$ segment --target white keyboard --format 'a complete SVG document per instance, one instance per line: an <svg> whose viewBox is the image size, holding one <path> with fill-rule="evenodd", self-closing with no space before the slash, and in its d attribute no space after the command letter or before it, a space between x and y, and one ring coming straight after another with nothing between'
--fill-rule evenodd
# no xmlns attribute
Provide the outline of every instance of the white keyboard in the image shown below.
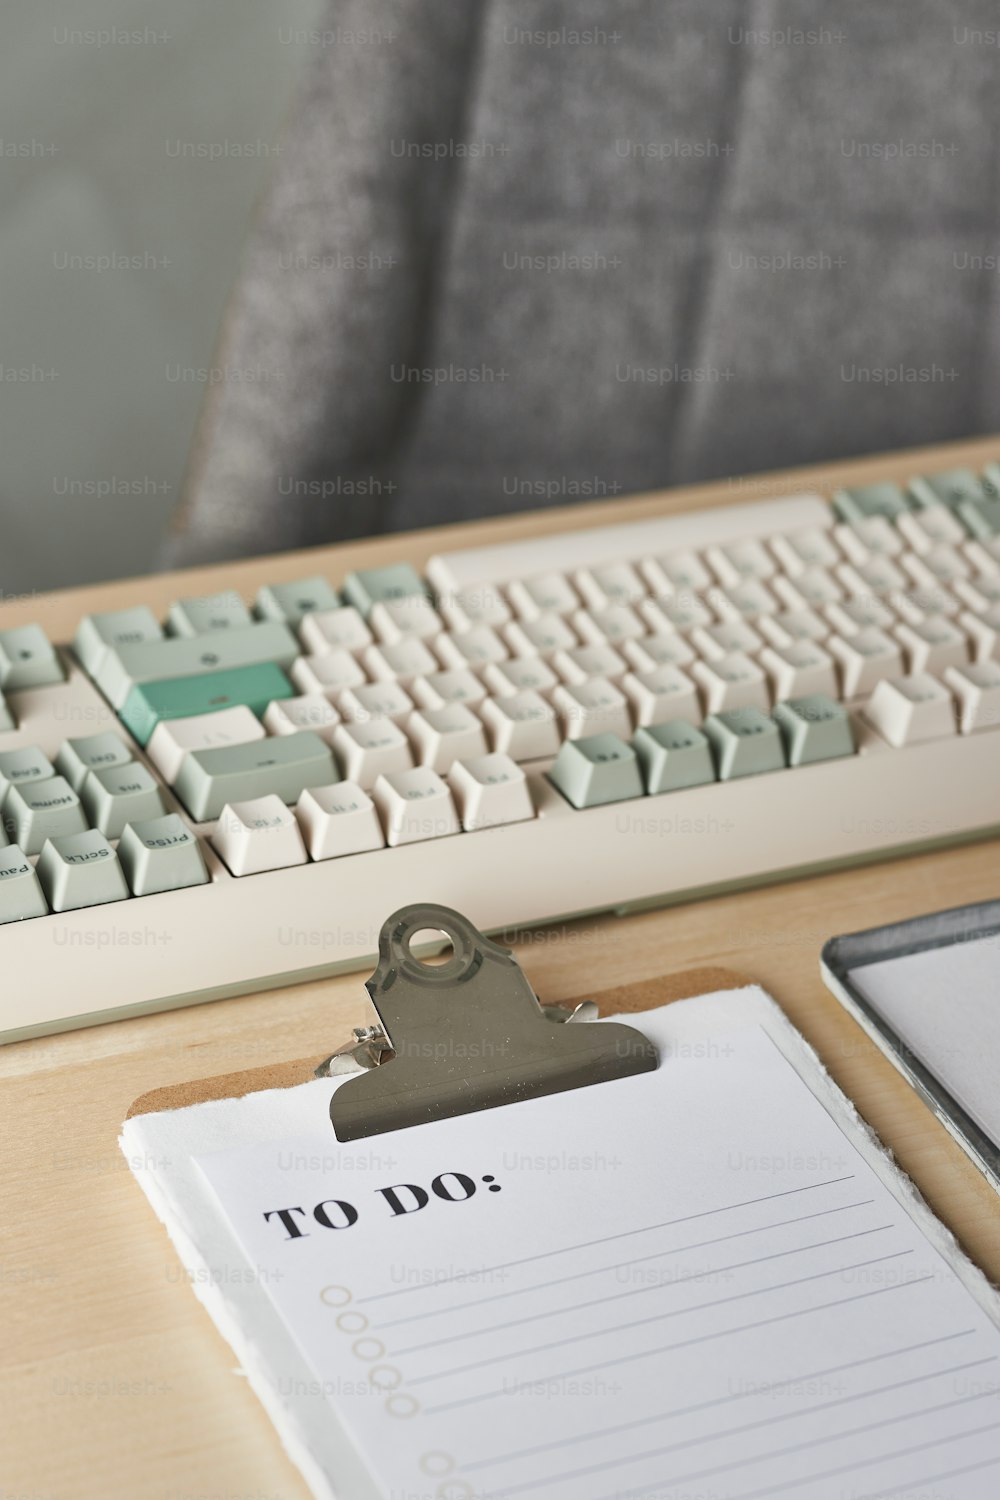
<svg viewBox="0 0 1000 1500"><path fill-rule="evenodd" d="M163 622L143 607L86 617L69 646L53 646L38 625L0 632L0 965L6 977L0 1019L4 1041L370 966L385 915L417 899L458 907L482 930L501 931L597 911L633 909L993 833L1000 819L1000 468L960 471L824 497L803 495L439 555L421 579L409 565L261 587L253 602L231 595L177 600Z"/></svg>

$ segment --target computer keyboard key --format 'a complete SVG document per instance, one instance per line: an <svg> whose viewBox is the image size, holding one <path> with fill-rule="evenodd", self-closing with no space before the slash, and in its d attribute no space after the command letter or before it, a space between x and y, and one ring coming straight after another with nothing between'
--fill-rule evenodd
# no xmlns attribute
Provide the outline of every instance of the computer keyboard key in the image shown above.
<svg viewBox="0 0 1000 1500"><path fill-rule="evenodd" d="M154 818L127 824L122 831L117 850L120 863L133 896L145 896L204 884L209 881L209 875L198 839L177 814L166 814Z"/></svg>
<svg viewBox="0 0 1000 1500"><path fill-rule="evenodd" d="M943 675L947 685L957 699L960 733L965 734L1000 727L1000 662L986 661L946 668Z"/></svg>
<svg viewBox="0 0 1000 1500"><path fill-rule="evenodd" d="M15 730L17 726L13 712L10 706L7 702L2 692L0 692L0 733Z"/></svg>
<svg viewBox="0 0 1000 1500"><path fill-rule="evenodd" d="M162 627L147 605L129 609L99 613L83 617L72 642L75 653L86 673L94 679L101 660L109 648L159 641L165 636Z"/></svg>
<svg viewBox="0 0 1000 1500"><path fill-rule="evenodd" d="M1000 605L1000 572L977 573L973 578L959 579L954 583L954 593L966 606L974 611L983 612L993 606Z"/></svg>
<svg viewBox="0 0 1000 1500"><path fill-rule="evenodd" d="M631 705L633 722L639 726L680 718L696 721L702 717L698 692L690 677L676 667L664 666L646 672L628 673L621 684Z"/></svg>
<svg viewBox="0 0 1000 1500"><path fill-rule="evenodd" d="M753 578L748 578L726 589L717 588L711 591L710 599L719 620L752 620L760 616L778 612L782 607L769 587ZM817 572L801 574L793 586L799 595L791 607L811 606L818 601L806 595L806 581L814 577L828 582L828 575ZM788 588L793 587L786 578L775 579L775 588L780 583Z"/></svg>
<svg viewBox="0 0 1000 1500"><path fill-rule="evenodd" d="M0 689L8 693L47 686L65 681L65 674L55 650L42 628L37 623L0 631Z"/></svg>
<svg viewBox="0 0 1000 1500"><path fill-rule="evenodd" d="M51 779L56 773L48 758L38 747L30 746L0 752L0 808L4 808L10 790L15 786L29 785Z"/></svg>
<svg viewBox="0 0 1000 1500"><path fill-rule="evenodd" d="M414 751L417 762L444 774L456 759L473 758L487 753L486 735L482 722L468 707L460 704L452 704L440 709L415 710L407 721L406 732Z"/></svg>
<svg viewBox="0 0 1000 1500"><path fill-rule="evenodd" d="M304 790L296 805L296 816L310 858L316 861L353 855L384 848L385 839L375 806L367 791L354 781L346 780L335 785Z"/></svg>
<svg viewBox="0 0 1000 1500"><path fill-rule="evenodd" d="M754 627L774 646L781 648L798 641L823 642L830 635L830 627L820 614L808 608L802 608L760 617Z"/></svg>
<svg viewBox="0 0 1000 1500"><path fill-rule="evenodd" d="M55 756L55 770L66 779L75 792L79 792L87 775L91 770L128 764L132 759L132 752L120 736L111 731L88 736L66 739Z"/></svg>
<svg viewBox="0 0 1000 1500"><path fill-rule="evenodd" d="M371 789L380 775L410 769L414 763L413 752L408 739L399 726L390 718L375 718L370 720L343 722L333 733L332 746L347 779L367 790Z"/></svg>
<svg viewBox="0 0 1000 1500"><path fill-rule="evenodd" d="M960 603L944 583L928 587L912 586L907 590L893 595L890 602L900 619L910 624L917 624L932 616L954 617L959 611Z"/></svg>
<svg viewBox="0 0 1000 1500"><path fill-rule="evenodd" d="M0 925L47 915L49 910L42 888L34 868L22 850L14 844L0 848Z"/></svg>
<svg viewBox="0 0 1000 1500"><path fill-rule="evenodd" d="M678 719L637 729L631 743L641 767L646 792L652 796L714 782L717 778L710 742L702 730L684 720Z"/></svg>
<svg viewBox="0 0 1000 1500"><path fill-rule="evenodd" d="M552 691L552 703L560 717L565 739L575 739L608 732L627 740L632 728L627 698L615 685L603 678L593 678L578 684L561 684Z"/></svg>
<svg viewBox="0 0 1000 1500"><path fill-rule="evenodd" d="M580 637L564 616L549 614L512 622L503 628L501 635L516 659L543 659L578 645Z"/></svg>
<svg viewBox="0 0 1000 1500"><path fill-rule="evenodd" d="M376 719L388 719L403 724L415 707L410 694L398 683L394 682L365 683L339 694L338 707L345 720L354 721L368 721Z"/></svg>
<svg viewBox="0 0 1000 1500"><path fill-rule="evenodd" d="M752 655L763 649L765 642L759 632L742 618L695 629L691 635L691 642L705 659L717 659L733 652Z"/></svg>
<svg viewBox="0 0 1000 1500"><path fill-rule="evenodd" d="M957 506L957 513L970 535L980 539L992 538L1000 534L1000 500L995 497L978 501L968 500Z"/></svg>
<svg viewBox="0 0 1000 1500"><path fill-rule="evenodd" d="M250 709L243 705L188 717L161 721L154 731L146 747L147 754L165 781L172 786L178 775L185 756L191 751L249 742L265 738L264 726Z"/></svg>
<svg viewBox="0 0 1000 1500"><path fill-rule="evenodd" d="M527 778L515 761L505 754L494 753L455 761L448 774L448 781L464 831L469 832L524 821L534 817L535 813Z"/></svg>
<svg viewBox="0 0 1000 1500"><path fill-rule="evenodd" d="M161 817L166 811L160 787L146 767L137 763L89 771L81 789L81 799L91 824L109 839L119 838L126 823Z"/></svg>
<svg viewBox="0 0 1000 1500"><path fill-rule="evenodd" d="M256 613L260 619L296 626L308 613L337 609L341 601L328 580L320 576L313 576L285 583L263 586L258 592L255 603Z"/></svg>
<svg viewBox="0 0 1000 1500"><path fill-rule="evenodd" d="M776 572L774 560L763 543L756 539L706 548L705 558L723 588L732 588L751 578L764 582Z"/></svg>
<svg viewBox="0 0 1000 1500"><path fill-rule="evenodd" d="M321 693L313 693L276 701L269 705L265 712L261 734L246 735L245 739L262 738L264 726L271 735L285 735L304 730L312 730L328 743L332 745L334 731L341 722L341 716L328 697Z"/></svg>
<svg viewBox="0 0 1000 1500"><path fill-rule="evenodd" d="M390 644L409 638L428 639L440 634L445 627L441 616L425 594L413 594L400 599L381 601L373 606L368 620L380 640Z"/></svg>
<svg viewBox="0 0 1000 1500"><path fill-rule="evenodd" d="M508 588L508 595L519 616L524 619L533 619L542 614L570 614L580 606L580 597L563 575L554 571L529 578L512 581Z"/></svg>
<svg viewBox="0 0 1000 1500"><path fill-rule="evenodd" d="M420 766L408 771L380 776L375 784L373 796L386 836L386 842L391 847L460 833L462 828L450 789L437 772L426 766Z"/></svg>
<svg viewBox="0 0 1000 1500"><path fill-rule="evenodd" d="M853 732L847 710L831 697L813 694L780 702L773 708L773 717L782 735L788 766L793 767L854 755L855 750Z"/></svg>
<svg viewBox="0 0 1000 1500"><path fill-rule="evenodd" d="M759 662L771 679L772 697L776 700L815 694L836 696L838 689L837 669L833 658L820 646L811 642L798 642L784 648L767 647L760 653Z"/></svg>
<svg viewBox="0 0 1000 1500"><path fill-rule="evenodd" d="M133 686L213 674L227 673L235 669L270 662L281 668L290 666L299 651L295 636L284 623L263 622L191 638L172 637L161 640L109 648L98 664L95 677L98 686L116 709L122 709Z"/></svg>
<svg viewBox="0 0 1000 1500"><path fill-rule="evenodd" d="M770 716L754 708L744 708L707 716L702 728L713 747L719 781L725 781L784 769L786 764L781 734L778 726Z"/></svg>
<svg viewBox="0 0 1000 1500"><path fill-rule="evenodd" d="M349 651L342 649L331 649L318 654L299 656L291 665L290 673L291 679L301 694L325 693L338 694L345 690L363 685L368 680L365 672L357 660Z"/></svg>
<svg viewBox="0 0 1000 1500"><path fill-rule="evenodd" d="M684 667L695 659L695 653L685 637L677 632L672 632L647 636L639 640L624 641L620 650L635 672L648 672L667 665Z"/></svg>
<svg viewBox="0 0 1000 1500"><path fill-rule="evenodd" d="M241 877L308 863L308 856L297 819L277 794L268 795L225 804L211 838L213 846L234 876Z"/></svg>
<svg viewBox="0 0 1000 1500"><path fill-rule="evenodd" d="M636 569L631 564L622 562L580 569L573 574L573 581L587 608L598 611L614 605L629 605L637 602L646 596L649 591Z"/></svg>
<svg viewBox="0 0 1000 1500"><path fill-rule="evenodd" d="M649 633L647 625L631 605L618 604L599 609L577 611L571 618L573 626L584 643L599 644L606 643L621 646L625 641L639 639Z"/></svg>
<svg viewBox="0 0 1000 1500"><path fill-rule="evenodd" d="M557 652L552 659L552 663L563 682L574 684L599 676L615 682L628 672L628 665L623 656L607 643L577 647Z"/></svg>
<svg viewBox="0 0 1000 1500"><path fill-rule="evenodd" d="M959 468L942 471L912 479L909 486L910 497L918 507L930 507L942 505L954 511L966 502L978 502L986 496L987 492L981 477L971 470Z"/></svg>
<svg viewBox="0 0 1000 1500"><path fill-rule="evenodd" d="M321 655L330 650L358 651L374 642L373 633L360 614L352 605L305 615L300 622L298 628L299 639L309 654Z"/></svg>
<svg viewBox="0 0 1000 1500"><path fill-rule="evenodd" d="M833 528L833 536L849 562L857 564L864 563L877 556L896 557L903 549L904 544L898 529L883 516L874 516L850 523L843 523ZM899 518L901 522L910 519L911 512Z"/></svg>
<svg viewBox="0 0 1000 1500"><path fill-rule="evenodd" d="M262 663L222 672L138 685L132 689L120 713L122 721L140 745L148 745L159 723L201 717L243 706L259 718L273 700L295 696L295 689L282 669L272 663Z"/></svg>
<svg viewBox="0 0 1000 1500"><path fill-rule="evenodd" d="M897 622L897 617L891 608L880 599L866 595L846 598L840 603L832 604L826 608L825 615L834 633L849 637L865 627L873 627L884 631L892 628Z"/></svg>
<svg viewBox="0 0 1000 1500"><path fill-rule="evenodd" d="M672 553L652 557L642 561L639 567L653 595L671 595L678 591L689 591L696 594L706 591L713 582L712 576L695 552L683 550Z"/></svg>
<svg viewBox="0 0 1000 1500"><path fill-rule="evenodd" d="M779 577L772 581L773 590L781 602L781 612L796 612L800 610L818 611L842 598L844 590L834 573L816 568L809 568L791 578Z"/></svg>
<svg viewBox="0 0 1000 1500"><path fill-rule="evenodd" d="M966 632L972 647L973 660L986 661L993 659L1000 659L1000 604L991 607L979 614L967 610L959 617L958 624Z"/></svg>
<svg viewBox="0 0 1000 1500"><path fill-rule="evenodd" d="M927 551L936 544L960 545L965 541L967 534L966 530L947 506L938 503L901 515L896 524L898 535L918 553Z"/></svg>
<svg viewBox="0 0 1000 1500"><path fill-rule="evenodd" d="M367 618L375 604L392 600L397 600L413 595L427 594L427 587L414 568L409 563L399 563L380 568L356 571L347 575L342 590L345 600Z"/></svg>
<svg viewBox="0 0 1000 1500"><path fill-rule="evenodd" d="M700 597L686 590L679 590L675 593L658 595L654 598L640 601L637 611L652 635L668 634L674 631L683 633L713 623L713 616Z"/></svg>
<svg viewBox="0 0 1000 1500"><path fill-rule="evenodd" d="M957 731L955 705L950 692L936 679L928 674L921 673L882 680L877 684L863 712L866 720L892 745L898 748L918 741L952 735Z"/></svg>
<svg viewBox="0 0 1000 1500"><path fill-rule="evenodd" d="M492 627L482 625L454 634L444 633L435 639L434 645L442 666L446 669L461 669L481 667L488 663L506 660L510 653L502 639Z"/></svg>
<svg viewBox="0 0 1000 1500"><path fill-rule="evenodd" d="M940 675L947 667L964 665L971 658L967 636L947 618L933 616L915 625L901 624L895 633L907 656L906 669L912 673L928 672Z"/></svg>
<svg viewBox="0 0 1000 1500"><path fill-rule="evenodd" d="M50 907L56 913L125 900L129 895L128 886L118 858L105 836L96 829L89 830L47 841L42 850L36 867L39 880Z"/></svg>
<svg viewBox="0 0 1000 1500"><path fill-rule="evenodd" d="M39 854L46 840L84 831L88 826L88 820L78 795L62 776L54 776L41 783L14 785L6 799L3 815L5 830L12 841L18 845L29 855Z"/></svg>
<svg viewBox="0 0 1000 1500"><path fill-rule="evenodd" d="M505 697L524 692L546 693L556 686L560 679L553 667L555 662L551 664L538 656L516 657L504 663L491 663L483 668L480 698L485 696L485 688L494 697ZM427 706L441 706L434 703Z"/></svg>
<svg viewBox="0 0 1000 1500"><path fill-rule="evenodd" d="M477 587L445 593L438 601L443 620L442 624L452 631L463 632L480 625L498 628L510 621L514 614L498 586L484 584Z"/></svg>
<svg viewBox="0 0 1000 1500"><path fill-rule="evenodd" d="M844 521L850 522L878 515L884 516L891 520L910 508L907 496L899 485L888 481L869 485L838 490L832 497L835 510Z"/></svg>
<svg viewBox="0 0 1000 1500"><path fill-rule="evenodd" d="M644 793L640 763L635 749L614 733L600 733L565 742L547 774L550 781L575 808L582 809L641 797Z"/></svg>
<svg viewBox="0 0 1000 1500"><path fill-rule="evenodd" d="M995 573L1000 571L1000 536L992 536L969 541L965 544L964 551L973 567L982 573Z"/></svg>
<svg viewBox="0 0 1000 1500"><path fill-rule="evenodd" d="M899 675L904 671L902 650L898 642L882 631L872 627L865 627L849 637L832 637L827 645L828 652L838 661L841 678L841 697L846 699L869 694L881 679Z"/></svg>
<svg viewBox="0 0 1000 1500"><path fill-rule="evenodd" d="M971 570L969 563L955 548L942 544L938 544L922 554L910 554L903 559L903 566L918 589L933 589L942 584L949 586L969 577Z"/></svg>
<svg viewBox="0 0 1000 1500"><path fill-rule="evenodd" d="M438 662L427 644L415 636L395 642L369 646L361 654L361 660L371 681L397 681L406 687L413 679L433 674L438 668Z"/></svg>
<svg viewBox="0 0 1000 1500"><path fill-rule="evenodd" d="M772 550L787 575L794 577L814 567L827 570L842 561L842 555L828 533L818 528L807 528L785 535L775 537L771 543Z"/></svg>
<svg viewBox="0 0 1000 1500"><path fill-rule="evenodd" d="M518 762L523 762L551 757L558 752L563 739L555 709L541 694L531 689L485 701L479 710L491 740L493 750L506 755Z"/></svg>
<svg viewBox="0 0 1000 1500"><path fill-rule="evenodd" d="M736 708L756 707L766 712L770 705L770 696L765 672L750 658L740 653L731 653L712 662L696 661L689 671L702 693L707 713L717 713Z"/></svg>
<svg viewBox="0 0 1000 1500"><path fill-rule="evenodd" d="M332 784L340 779L338 766L331 750L317 734L308 730L253 743L188 753L173 788L195 822L217 819L226 804L253 801L273 794L288 802L294 802L306 787Z"/></svg>
<svg viewBox="0 0 1000 1500"><path fill-rule="evenodd" d="M459 702L472 706L482 701L487 695L484 683L488 673L495 669L489 664L483 671L483 681L471 670L466 668L439 671L422 678L413 679L409 691L415 703L422 708L440 708L451 702ZM501 665L505 668L543 671L542 663L536 658ZM490 691L497 692L501 691L494 680L490 678Z"/></svg>
<svg viewBox="0 0 1000 1500"><path fill-rule="evenodd" d="M213 595L187 598L176 601L171 605L168 614L168 624L176 636L190 637L225 629L248 627L253 623L249 611L240 596L234 591L225 591Z"/></svg>

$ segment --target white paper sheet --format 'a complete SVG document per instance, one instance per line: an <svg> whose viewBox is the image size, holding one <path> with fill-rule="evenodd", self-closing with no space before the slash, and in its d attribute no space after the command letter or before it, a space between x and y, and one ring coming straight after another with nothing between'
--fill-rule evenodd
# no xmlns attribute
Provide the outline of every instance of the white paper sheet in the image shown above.
<svg viewBox="0 0 1000 1500"><path fill-rule="evenodd" d="M125 1150L169 1156L168 1169L137 1170L188 1260L206 1269L200 1291L241 1355L315 1493L435 1500L516 1496L531 1500L662 1500L934 1496L939 1500L994 1500L1000 1480L1000 1335L989 1290L891 1168L765 996L687 1001L635 1018L662 1051L657 1073L341 1146L328 1125L329 1082L136 1120L125 1127ZM342 1445L321 1451L321 1414ZM193 1156L178 1192L177 1162Z"/></svg>

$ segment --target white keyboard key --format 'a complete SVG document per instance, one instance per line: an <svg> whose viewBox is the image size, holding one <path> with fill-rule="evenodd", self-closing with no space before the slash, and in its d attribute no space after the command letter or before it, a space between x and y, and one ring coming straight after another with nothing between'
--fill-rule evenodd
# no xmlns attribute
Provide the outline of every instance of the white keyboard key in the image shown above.
<svg viewBox="0 0 1000 1500"><path fill-rule="evenodd" d="M331 785L303 791L296 806L295 815L310 858L316 861L362 853L383 848L385 839L374 803L361 786L350 780Z"/></svg>
<svg viewBox="0 0 1000 1500"><path fill-rule="evenodd" d="M552 701L562 721L564 737L569 739L609 732L627 740L632 732L627 698L617 687L605 679L595 678L576 685L561 684L552 691Z"/></svg>
<svg viewBox="0 0 1000 1500"><path fill-rule="evenodd" d="M488 731L494 751L501 752L520 762L551 757L559 751L562 736L556 710L537 692L529 690L487 701L481 706L482 719Z"/></svg>
<svg viewBox="0 0 1000 1500"><path fill-rule="evenodd" d="M408 771L380 777L375 785L373 796L390 847L461 833L461 825L451 792L440 776L429 767L421 766Z"/></svg>
<svg viewBox="0 0 1000 1500"><path fill-rule="evenodd" d="M455 759L480 756L487 751L486 737L482 722L470 709L460 704L452 704L440 709L415 710L407 722L406 731L419 764L430 766L441 773L446 772Z"/></svg>
<svg viewBox="0 0 1000 1500"><path fill-rule="evenodd" d="M849 637L832 636L826 647L839 664L841 677L841 693L832 695L846 699L869 694L881 679L901 675L904 670L902 651L898 643L884 632L873 627L865 627Z"/></svg>
<svg viewBox="0 0 1000 1500"><path fill-rule="evenodd" d="M765 581L776 572L774 561L761 541L750 540L707 548L705 558L724 588L733 588L750 579Z"/></svg>
<svg viewBox="0 0 1000 1500"><path fill-rule="evenodd" d="M628 669L628 665L621 654L605 643L578 647L556 653L552 662L563 682L578 683L593 677L603 677L613 681L623 676Z"/></svg>
<svg viewBox="0 0 1000 1500"><path fill-rule="evenodd" d="M713 622L713 616L701 599L692 592L679 590L675 593L641 601L637 611L653 635L668 634L674 631L686 632Z"/></svg>
<svg viewBox="0 0 1000 1500"><path fill-rule="evenodd" d="M816 694L821 694L836 699L838 695L838 677L834 660L821 646L811 642L797 642L783 648L767 647L761 652L759 662L771 678L773 698L776 702Z"/></svg>
<svg viewBox="0 0 1000 1500"><path fill-rule="evenodd" d="M867 562L856 564L842 564L835 572L847 596L855 595L863 597L890 595L909 586L906 576L894 562L886 558L873 558Z"/></svg>
<svg viewBox="0 0 1000 1500"><path fill-rule="evenodd" d="M766 585L754 579L747 579L725 590L716 589L711 592L710 600L719 620L754 619L759 616L778 612L779 605L775 596ZM789 580L779 579L775 581L787 584ZM803 598L802 603L807 604L813 602Z"/></svg>
<svg viewBox="0 0 1000 1500"><path fill-rule="evenodd" d="M461 590L445 592L438 601L440 612L452 632L467 632L479 626L498 628L512 619L512 611L499 587L488 583Z"/></svg>
<svg viewBox="0 0 1000 1500"><path fill-rule="evenodd" d="M578 636L564 617L556 614L548 614L513 622L503 628L502 635L516 657L546 657L557 651L574 646L578 643Z"/></svg>
<svg viewBox="0 0 1000 1500"><path fill-rule="evenodd" d="M400 723L408 718L414 707L413 699L400 684L395 682L382 682L363 685L345 690L338 699L338 706L343 717L348 720L360 722L383 718Z"/></svg>
<svg viewBox="0 0 1000 1500"><path fill-rule="evenodd" d="M445 627L443 619L426 595L416 594L378 602L372 608L369 619L380 640L389 644L393 644L407 638L430 639L442 632Z"/></svg>
<svg viewBox="0 0 1000 1500"><path fill-rule="evenodd" d="M896 526L899 533L910 547L918 553L926 552L939 543L954 546L963 543L967 533L949 508L941 503L917 510L904 512L897 518Z"/></svg>
<svg viewBox="0 0 1000 1500"><path fill-rule="evenodd" d="M550 572L530 578L512 582L508 589L509 598L522 619L533 619L544 614L569 614L576 610L580 603L579 596L562 573Z"/></svg>
<svg viewBox="0 0 1000 1500"><path fill-rule="evenodd" d="M866 627L888 630L896 624L896 616L886 603L876 597L870 596L853 596L842 601L828 606L824 612L830 625L837 634L849 636Z"/></svg>
<svg viewBox="0 0 1000 1500"><path fill-rule="evenodd" d="M901 624L896 631L896 636L907 654L906 668L909 673L930 673L940 675L948 667L961 666L969 661L970 653L967 636L944 616L932 617L916 625Z"/></svg>
<svg viewBox="0 0 1000 1500"><path fill-rule="evenodd" d="M974 661L985 661L996 658L1000 660L1000 605L994 605L980 615L967 610L959 618L958 623L965 631L972 645Z"/></svg>
<svg viewBox="0 0 1000 1500"><path fill-rule="evenodd" d="M802 608L771 615L761 616L755 625L771 644L781 648L794 642L810 640L820 642L826 639L830 632L828 624L819 614L809 608Z"/></svg>
<svg viewBox="0 0 1000 1500"><path fill-rule="evenodd" d="M964 544L964 553L975 571L987 573L1000 571L1000 535L989 537L982 537Z"/></svg>
<svg viewBox="0 0 1000 1500"><path fill-rule="evenodd" d="M448 775L448 781L465 831L474 831L527 820L535 815L527 778L519 766L506 754L494 753L472 759L455 761Z"/></svg>
<svg viewBox="0 0 1000 1500"><path fill-rule="evenodd" d="M771 542L771 548L784 570L790 577L794 577L811 568L830 569L842 560L842 555L828 533L815 527L801 529L783 536L777 536Z"/></svg>
<svg viewBox="0 0 1000 1500"><path fill-rule="evenodd" d="M712 585L712 576L695 552L689 551L680 551L647 559L640 564L640 569L654 595L670 595L679 591L702 593Z"/></svg>
<svg viewBox="0 0 1000 1500"><path fill-rule="evenodd" d="M885 516L875 515L847 524L842 524L834 527L833 536L850 562L857 564L864 563L877 556L896 557L903 549L903 541L893 525Z"/></svg>
<svg viewBox="0 0 1000 1500"><path fill-rule="evenodd" d="M955 596L974 612L984 612L992 606L1000 605L1000 572L995 573L978 573L973 578L956 580L953 587Z"/></svg>
<svg viewBox="0 0 1000 1500"><path fill-rule="evenodd" d="M343 649L332 649L315 655L301 656L294 661L290 670L291 679L303 694L322 693L338 693L365 683L366 679L365 673L351 653Z"/></svg>
<svg viewBox="0 0 1000 1500"><path fill-rule="evenodd" d="M587 607L593 610L599 610L615 605L628 605L639 601L647 595L648 589L634 567L628 563L617 563L577 570L573 580Z"/></svg>
<svg viewBox="0 0 1000 1500"><path fill-rule="evenodd" d="M373 787L379 776L409 769L413 766L413 753L408 739L398 725L388 718L377 718L366 721L356 721L340 724L334 731L331 743L339 765L349 780L367 790Z"/></svg>
<svg viewBox="0 0 1000 1500"><path fill-rule="evenodd" d="M396 642L370 646L364 650L361 657L364 667L372 681L397 681L406 686L416 678L432 674L438 669L438 663L428 645L415 636L401 639Z"/></svg>
<svg viewBox="0 0 1000 1500"><path fill-rule="evenodd" d="M960 731L964 734L1000 727L1000 663L993 661L982 661L974 664L948 667L944 673L944 679L958 701Z"/></svg>
<svg viewBox="0 0 1000 1500"><path fill-rule="evenodd" d="M771 705L766 676L759 666L751 659L739 653L733 653L712 662L698 661L691 667L691 675L703 692L706 714L747 707L755 707L766 713Z"/></svg>
<svg viewBox="0 0 1000 1500"><path fill-rule="evenodd" d="M494 697L503 697L524 692L545 693L557 685L559 678L552 665L538 656L524 656L502 663L491 663L484 668L482 675L483 683Z"/></svg>
<svg viewBox="0 0 1000 1500"><path fill-rule="evenodd" d="M483 625L452 634L445 633L437 637L434 643L440 662L446 669L453 668L481 667L492 661L501 661L508 658L509 652L499 635L491 627Z"/></svg>
<svg viewBox="0 0 1000 1500"><path fill-rule="evenodd" d="M298 626L299 639L310 654L322 654L330 650L359 651L372 643L374 638L371 630L361 614L353 605L335 609L318 611L304 616Z"/></svg>
<svg viewBox="0 0 1000 1500"><path fill-rule="evenodd" d="M274 700L265 711L263 724L272 735L289 735L304 730L313 730L328 744L332 743L333 733L341 721L339 713L327 697L319 693L302 695L287 699ZM162 728L162 723L153 736Z"/></svg>
<svg viewBox="0 0 1000 1500"><path fill-rule="evenodd" d="M667 665L643 672L629 673L621 684L632 706L634 720L637 727L680 719L698 723L702 716L698 692L692 679L675 666Z"/></svg>
<svg viewBox="0 0 1000 1500"><path fill-rule="evenodd" d="M691 633L691 642L705 659L715 659L733 652L751 655L762 649L765 643L761 635L743 619L698 628Z"/></svg>
<svg viewBox="0 0 1000 1500"><path fill-rule="evenodd" d="M834 574L819 568L808 568L791 578L779 577L773 580L774 593L780 598L782 609L794 612L802 610L818 610L840 599L843 591Z"/></svg>
<svg viewBox="0 0 1000 1500"><path fill-rule="evenodd" d="M214 847L234 876L245 876L307 863L307 852L295 817L279 796L270 794L260 798L228 804L223 809L211 839Z"/></svg>
<svg viewBox="0 0 1000 1500"><path fill-rule="evenodd" d="M647 634L647 627L635 610L627 605L613 605L599 610L579 611L571 619L583 642L598 644L607 641L616 644L639 638Z"/></svg>
<svg viewBox="0 0 1000 1500"><path fill-rule="evenodd" d="M884 679L878 683L864 711L864 717L890 744L898 748L919 741L953 735L956 730L955 706L950 693L937 679L926 673Z"/></svg>
<svg viewBox="0 0 1000 1500"><path fill-rule="evenodd" d="M425 677L414 679L409 689L415 702L422 708L441 708L452 702L461 702L471 706L483 700L486 695L486 689L476 674L468 669L454 669L436 672Z"/></svg>
<svg viewBox="0 0 1000 1500"><path fill-rule="evenodd" d="M957 580L967 578L971 572L969 564L956 549L939 543L921 555L910 554L903 558L903 565L916 588L933 590L941 585L949 586Z"/></svg>
<svg viewBox="0 0 1000 1500"><path fill-rule="evenodd" d="M674 665L683 667L694 659L695 653L684 636L674 631L667 634L657 634L624 642L622 646L622 653L633 670L640 672L651 671L661 666Z"/></svg>
<svg viewBox="0 0 1000 1500"><path fill-rule="evenodd" d="M903 592L894 593L888 601L901 619L910 624L918 624L929 617L937 615L954 616L959 612L959 602L943 583L932 587L919 588L913 587Z"/></svg>
<svg viewBox="0 0 1000 1500"><path fill-rule="evenodd" d="M265 727L248 706L241 705L211 713L159 721L146 747L146 753L165 781L172 786L176 780L188 751L210 749L226 745L247 743L265 738Z"/></svg>

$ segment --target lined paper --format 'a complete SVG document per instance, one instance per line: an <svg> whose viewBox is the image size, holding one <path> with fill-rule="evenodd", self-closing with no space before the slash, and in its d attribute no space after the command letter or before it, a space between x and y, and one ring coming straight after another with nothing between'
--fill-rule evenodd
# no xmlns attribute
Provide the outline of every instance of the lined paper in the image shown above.
<svg viewBox="0 0 1000 1500"><path fill-rule="evenodd" d="M754 1500L786 1494L800 1500L927 1500L994 1500L1000 1486L1000 1330L760 1025L679 1043L670 1026L677 1006L642 1016L643 1027L661 1049L661 1067L652 1074L342 1146L329 1131L200 1155L198 1165L257 1277L384 1493L400 1500L506 1500Z"/></svg>

